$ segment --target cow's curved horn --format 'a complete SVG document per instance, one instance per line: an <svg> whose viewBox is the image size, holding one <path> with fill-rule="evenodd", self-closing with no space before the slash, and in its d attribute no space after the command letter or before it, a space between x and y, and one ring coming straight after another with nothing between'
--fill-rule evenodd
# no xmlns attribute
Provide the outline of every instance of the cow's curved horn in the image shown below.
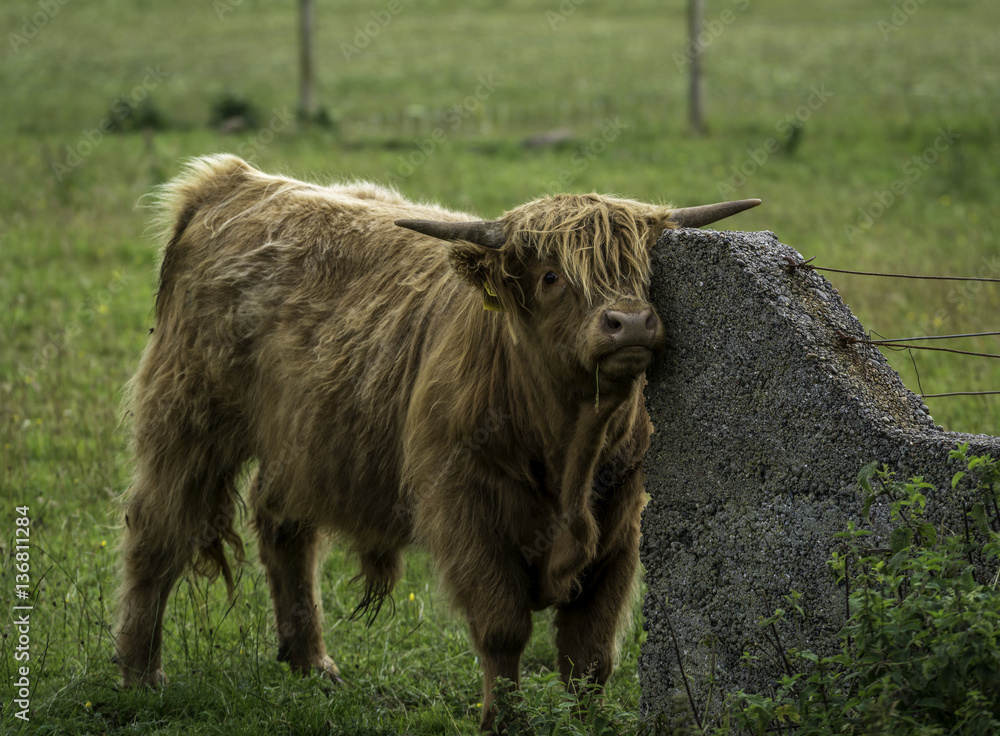
<svg viewBox="0 0 1000 736"><path fill-rule="evenodd" d="M762 204L760 199L747 199L685 208L680 208L672 210L668 219L680 227L700 227L726 218Z"/></svg>
<svg viewBox="0 0 1000 736"><path fill-rule="evenodd" d="M395 220L396 225L433 237L449 241L468 241L492 249L499 249L506 241L501 224L497 221L454 222L407 219Z"/></svg>

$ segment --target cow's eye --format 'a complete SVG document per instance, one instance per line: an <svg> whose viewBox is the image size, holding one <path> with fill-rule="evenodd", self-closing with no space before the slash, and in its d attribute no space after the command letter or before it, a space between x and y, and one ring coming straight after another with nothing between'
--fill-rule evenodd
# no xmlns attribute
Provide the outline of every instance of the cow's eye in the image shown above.
<svg viewBox="0 0 1000 736"><path fill-rule="evenodd" d="M543 283L546 285L552 285L556 283L559 279L559 275L556 273L551 271L546 273L543 277Z"/></svg>

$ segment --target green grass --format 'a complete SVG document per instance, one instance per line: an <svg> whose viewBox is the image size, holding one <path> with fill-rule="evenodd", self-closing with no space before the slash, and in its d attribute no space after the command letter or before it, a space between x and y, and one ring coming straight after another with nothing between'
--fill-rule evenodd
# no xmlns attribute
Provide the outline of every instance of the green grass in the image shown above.
<svg viewBox="0 0 1000 736"><path fill-rule="evenodd" d="M911 273L1000 276L995 190L1000 174L1000 48L994 42L1000 5L973 1L926 3L884 39L877 22L891 18L892 5L863 2L806 4L783 0L709 3L709 22L732 10L707 52L709 134L697 139L686 133L685 76L672 55L684 52L684 2L587 0L552 30L549 13L561 5L513 0L409 2L350 60L341 50L387 3L320 4L317 46L322 102L335 125L304 131L282 117L295 106L295 2L159 3L118 0L65 3L48 19L37 2L14 0L1 8L0 249L0 498L8 505L0 572L4 601L13 601L13 506L31 507L33 731L205 733L445 733L474 731L480 698L479 672L460 618L449 613L425 555L415 551L397 594L396 616L381 618L371 630L344 620L359 595L347 585L355 567L334 548L323 575L328 647L350 677L348 686L331 692L318 681L293 679L276 663L270 605L257 566L246 566L231 607L220 586L185 580L170 605L165 653L171 687L155 694L116 692L109 634L116 576L117 496L128 484L129 466L117 417L120 391L146 341L155 284L156 245L142 197L194 155L223 151L243 153L265 169L317 179L360 177L396 182L405 194L491 215L551 190L595 190L684 205L754 195L766 202L730 226L770 230L822 266ZM1000 288L830 276L866 327L888 337L996 330ZM923 352L914 356L924 392L1000 389L995 361ZM1000 397L927 399L936 420L950 429L996 433ZM121 96L147 99L170 125L156 133L95 134ZM261 128L229 136L208 128L212 105L226 92L251 100L262 112ZM541 614L524 663L528 695L544 687L555 657L547 617ZM607 702L634 713L639 705L635 666L641 630L631 630ZM10 703L15 635L5 622L0 669L0 700ZM868 228L847 233L894 182L906 188ZM560 128L572 130L570 142L539 150L519 145L529 135ZM907 163L932 148L943 130L958 134L913 178ZM887 355L909 386L919 388L909 354ZM797 145L786 144L788 115L805 119ZM980 352L1000 352L993 338L961 343ZM17 725L8 708L1 716L5 730ZM11 35L38 30L23 45Z"/></svg>

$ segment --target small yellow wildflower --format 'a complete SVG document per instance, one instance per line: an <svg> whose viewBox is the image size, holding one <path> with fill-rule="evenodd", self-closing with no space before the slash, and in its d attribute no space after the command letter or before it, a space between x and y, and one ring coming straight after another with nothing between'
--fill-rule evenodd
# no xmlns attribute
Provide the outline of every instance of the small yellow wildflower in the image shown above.
<svg viewBox="0 0 1000 736"><path fill-rule="evenodd" d="M409 601L413 602L414 600L415 602L415 594L411 592L409 595Z"/></svg>
<svg viewBox="0 0 1000 736"><path fill-rule="evenodd" d="M87 701L84 706L85 708L89 709L92 707L92 703L89 701Z"/></svg>
<svg viewBox="0 0 1000 736"><path fill-rule="evenodd" d="M102 540L100 544L101 548L105 548L106 546L106 540Z"/></svg>

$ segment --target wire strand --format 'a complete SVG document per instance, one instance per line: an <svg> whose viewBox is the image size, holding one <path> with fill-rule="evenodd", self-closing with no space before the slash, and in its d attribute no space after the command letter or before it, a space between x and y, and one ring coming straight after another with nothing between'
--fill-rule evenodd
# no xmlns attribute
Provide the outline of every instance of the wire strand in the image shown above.
<svg viewBox="0 0 1000 736"><path fill-rule="evenodd" d="M1000 359L1000 355L918 345L906 345L901 343L922 341L992 336L1000 335L1000 331L988 332L871 340L872 339L859 340L840 333L842 344L866 344L878 347L896 348L909 351L914 350L927 350L953 353L963 355ZM972 277L932 276L861 271L815 266L811 263L816 257L803 261L798 261L788 256L783 256L786 263L784 268L789 274L800 268L810 270L856 275L923 280L960 281L1000 283L1000 278ZM954 396L973 396L1000 395L1000 391L966 391L924 394L921 387L920 398L934 398ZM916 372L916 363L911 352L910 357ZM917 377L919 385L919 371Z"/></svg>
<svg viewBox="0 0 1000 736"><path fill-rule="evenodd" d="M973 277L936 276L870 272L839 269L834 268L809 265L802 263L798 266L803 266L814 270L856 275L873 276L896 278L927 280L968 281L1000 283L1000 278Z"/></svg>
<svg viewBox="0 0 1000 736"><path fill-rule="evenodd" d="M873 345L877 347L896 347L909 350L923 350L953 353L963 355L1000 359L1000 354L994 354L965 351L948 348L941 348L929 346L909 345L897 344L891 341L881 341L857 340L856 343Z"/></svg>
<svg viewBox="0 0 1000 736"><path fill-rule="evenodd" d="M889 339L871 340L867 341L871 344L879 344L889 342L905 342L929 340L955 339L960 338L990 336L1000 335L1000 331L995 332L988 332L951 335L927 336Z"/></svg>

